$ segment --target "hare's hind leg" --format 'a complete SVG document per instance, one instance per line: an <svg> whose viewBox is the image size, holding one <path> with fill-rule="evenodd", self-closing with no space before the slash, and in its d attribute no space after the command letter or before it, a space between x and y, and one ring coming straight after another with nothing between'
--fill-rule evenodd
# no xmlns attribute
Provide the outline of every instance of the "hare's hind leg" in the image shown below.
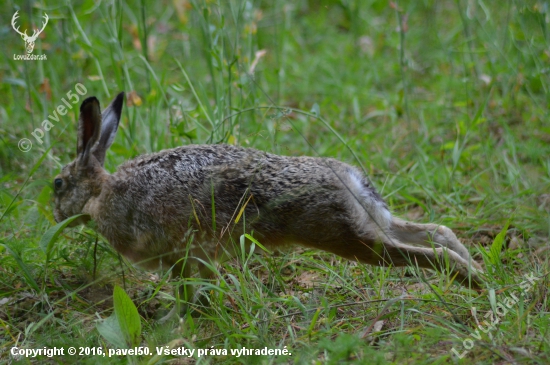
<svg viewBox="0 0 550 365"><path fill-rule="evenodd" d="M479 267L471 258L467 250L458 240L451 230L445 227L432 224L422 225L408 222L392 217L389 225L378 230L368 223L360 230L364 234L356 233L346 241L346 245L339 245L327 250L347 258L356 260L364 263L381 266L418 266L422 268L435 269L456 276L456 281L467 286L471 277L472 288L480 288L482 283L478 275ZM369 232L365 237L364 232Z"/></svg>
<svg viewBox="0 0 550 365"><path fill-rule="evenodd" d="M317 246L317 247L333 253L348 259L372 265L381 266L392 266L396 267L409 266L418 266L422 268L435 269L440 271L449 273L453 278L456 274L456 281L468 287L469 278L471 278L472 287L476 288L480 288L482 282L478 276L478 270L468 261L463 258L456 252L446 247L419 247L406 244L400 241L395 235L378 233L378 238L366 237L361 238L357 236L344 240L346 244L336 244L336 242L330 245Z"/></svg>
<svg viewBox="0 0 550 365"><path fill-rule="evenodd" d="M421 224L410 222L392 216L389 235L390 241L389 250L404 252L413 256L420 267L429 268L433 268L434 266L444 272L446 270L444 257L447 256L452 274L457 274L457 281L466 283L469 276L472 280L472 285L476 288L480 288L481 282L477 273L482 271L481 267L478 263L474 261L466 248L458 239L451 229L447 227L435 224ZM424 247L416 247L410 245L418 245Z"/></svg>
<svg viewBox="0 0 550 365"><path fill-rule="evenodd" d="M471 257L467 249L458 239L451 229L445 226L434 224L421 224L410 222L394 217L393 217L390 228L392 236L407 244L419 245L425 247L445 247L455 252L462 258L473 265L476 269L481 270L481 268Z"/></svg>
<svg viewBox="0 0 550 365"><path fill-rule="evenodd" d="M347 206L350 210L349 219L346 226L337 231L347 231L349 236L344 238L342 244L334 244L324 245L318 243L317 247L347 258L374 265L386 266L390 265L399 266L417 265L423 268L435 269L455 275L459 282L467 284L467 279L471 277L473 286L479 288L481 283L477 274L478 265L472 260L467 250L458 240L452 231L446 227L433 224L422 225L409 222L393 217L379 196L375 194L361 175L356 170L347 170L349 175L342 174L344 181L350 192ZM325 240L336 242L341 238L336 235Z"/></svg>

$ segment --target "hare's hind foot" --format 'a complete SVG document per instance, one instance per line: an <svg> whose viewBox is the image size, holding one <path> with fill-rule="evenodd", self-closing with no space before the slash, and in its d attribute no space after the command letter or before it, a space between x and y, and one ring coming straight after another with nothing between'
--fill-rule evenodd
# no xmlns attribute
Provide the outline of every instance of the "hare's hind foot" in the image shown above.
<svg viewBox="0 0 550 365"><path fill-rule="evenodd" d="M461 243L451 229L442 225L432 224L422 224L414 223L393 217L388 234L386 247L390 261L398 266L410 264L426 268L438 269L443 272L448 272L451 276L455 276L456 281L467 287L470 281L472 288L481 289L483 282L479 275L483 271L480 264L474 261L466 247Z"/></svg>
<svg viewBox="0 0 550 365"><path fill-rule="evenodd" d="M480 265L476 262L472 260L468 250L458 239L452 230L445 226L434 224L421 224L410 222L394 217L393 217L390 229L391 234L400 241L408 244L417 245L424 247L445 247L453 251L467 261L472 261L472 265L478 270L482 270Z"/></svg>
<svg viewBox="0 0 550 365"><path fill-rule="evenodd" d="M476 269L474 265L479 266L472 260L467 261L451 249L444 247L430 248L409 246L399 242L394 242L384 247L388 257L383 259L383 267L387 261L394 266L417 266L423 268L434 269L441 272L449 274L456 282L468 287L470 282L473 289L482 289L483 282L479 276L480 270Z"/></svg>

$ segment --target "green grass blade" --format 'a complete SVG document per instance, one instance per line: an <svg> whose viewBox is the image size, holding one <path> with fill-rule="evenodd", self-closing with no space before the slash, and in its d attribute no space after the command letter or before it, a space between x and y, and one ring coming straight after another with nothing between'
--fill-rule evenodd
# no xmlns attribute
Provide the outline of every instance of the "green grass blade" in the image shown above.
<svg viewBox="0 0 550 365"><path fill-rule="evenodd" d="M0 243L0 246L4 247L5 250L14 258L22 273L24 277L26 282L30 287L40 293L40 287L34 279L27 265L23 261L19 254L6 244Z"/></svg>

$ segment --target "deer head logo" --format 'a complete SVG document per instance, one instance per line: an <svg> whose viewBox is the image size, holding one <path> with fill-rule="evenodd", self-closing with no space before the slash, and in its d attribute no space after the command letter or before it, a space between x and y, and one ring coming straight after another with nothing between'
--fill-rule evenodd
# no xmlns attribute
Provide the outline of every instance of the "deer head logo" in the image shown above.
<svg viewBox="0 0 550 365"><path fill-rule="evenodd" d="M18 11L16 11L12 18L11 24L15 31L20 34L24 41L26 50L29 54L33 51L36 39L37 39L39 34L43 31L48 22L48 17L46 13L44 13L44 17L45 21L43 24L42 29L38 30L34 30L32 36L29 36L26 34L27 30L20 33L18 25L16 28L16 20L18 17Z"/></svg>

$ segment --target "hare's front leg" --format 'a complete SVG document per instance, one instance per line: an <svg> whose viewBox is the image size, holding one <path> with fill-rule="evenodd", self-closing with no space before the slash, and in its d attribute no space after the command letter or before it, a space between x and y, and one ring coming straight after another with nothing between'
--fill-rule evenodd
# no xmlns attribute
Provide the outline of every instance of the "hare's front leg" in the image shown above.
<svg viewBox="0 0 550 365"><path fill-rule="evenodd" d="M175 303L172 309L165 316L158 320L159 323L163 323L172 319L175 319L185 314L190 308L189 304L195 304L199 303L204 306L208 306L208 300L204 297L199 298L193 284L189 280L192 274L192 266L186 262L185 264L181 263L176 264L173 269L172 275L180 275L181 279L181 283L178 283L175 288ZM200 278L207 280L212 278L213 272L203 263L198 261L198 269Z"/></svg>

